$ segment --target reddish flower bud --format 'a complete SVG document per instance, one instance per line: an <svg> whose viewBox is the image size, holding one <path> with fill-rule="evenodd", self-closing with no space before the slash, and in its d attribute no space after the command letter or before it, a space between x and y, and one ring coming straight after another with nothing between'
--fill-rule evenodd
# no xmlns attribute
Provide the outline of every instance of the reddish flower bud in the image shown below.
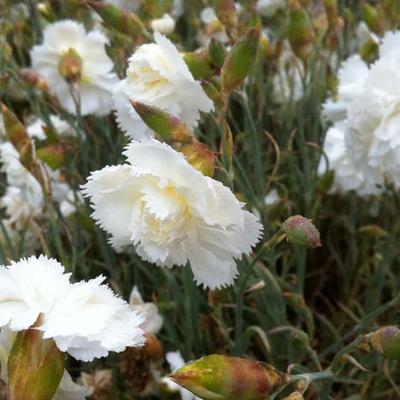
<svg viewBox="0 0 400 400"><path fill-rule="evenodd" d="M215 169L215 153L209 149L207 145L200 143L197 142L183 146L180 150L186 157L187 161L196 169L200 171L204 175L212 177L214 173Z"/></svg>
<svg viewBox="0 0 400 400"><path fill-rule="evenodd" d="M7 398L10 400L51 400L53 397L61 381L64 371L64 354L60 352L53 340L42 340L42 332L33 328L18 333L11 349L8 361L8 394Z"/></svg>
<svg viewBox="0 0 400 400"><path fill-rule="evenodd" d="M288 376L268 365L254 360L218 355L211 355L202 358L180 369L170 376L176 383L190 391L205 400L213 400L217 399L232 400L264 400L279 387L288 381Z"/></svg>
<svg viewBox="0 0 400 400"><path fill-rule="evenodd" d="M287 241L293 244L309 248L315 248L321 246L320 235L318 230L309 219L305 218L301 215L297 215L289 218L283 223L282 227L286 235Z"/></svg>
<svg viewBox="0 0 400 400"><path fill-rule="evenodd" d="M383 356L390 359L396 360L400 360L400 329L395 326L386 326L388 327L383 327L372 333L368 335L369 339L369 343L372 349L376 351Z"/></svg>

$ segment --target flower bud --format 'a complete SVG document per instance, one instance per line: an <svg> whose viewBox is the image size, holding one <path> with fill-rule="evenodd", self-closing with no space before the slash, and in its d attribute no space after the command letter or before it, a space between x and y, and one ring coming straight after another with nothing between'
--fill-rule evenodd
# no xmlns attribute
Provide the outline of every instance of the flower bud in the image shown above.
<svg viewBox="0 0 400 400"><path fill-rule="evenodd" d="M289 14L288 29L287 33L290 44L294 53L300 58L304 60L308 58L311 54L315 37L312 22L307 12L300 4L298 0L290 0L289 7Z"/></svg>
<svg viewBox="0 0 400 400"><path fill-rule="evenodd" d="M80 56L74 49L70 48L70 49L63 53L60 58L58 66L58 70L62 77L69 83L74 83L79 82L81 78L82 68L82 60Z"/></svg>
<svg viewBox="0 0 400 400"><path fill-rule="evenodd" d="M203 89L209 98L213 100L213 102L217 105L222 106L222 101L221 97L220 88L215 85L219 85L217 84L218 83L214 84L216 82L211 82L207 80L202 80L201 83Z"/></svg>
<svg viewBox="0 0 400 400"><path fill-rule="evenodd" d="M191 52L183 54L183 58L189 69L195 79L203 79L213 75L213 71L211 61L208 54L207 50L203 49L195 52Z"/></svg>
<svg viewBox="0 0 400 400"><path fill-rule="evenodd" d="M42 91L48 91L48 86L46 80L38 73L32 69L30 68L23 68L20 70L20 74L23 81L29 86L33 88L37 88Z"/></svg>
<svg viewBox="0 0 400 400"><path fill-rule="evenodd" d="M211 38L208 48L208 51L211 62L218 68L220 68L223 66L226 54L226 52L225 45L219 41L218 42L215 38Z"/></svg>
<svg viewBox="0 0 400 400"><path fill-rule="evenodd" d="M221 76L223 89L226 93L230 92L242 83L248 74L255 61L257 54L259 39L259 28L253 28L247 32L244 36L237 41L227 55L222 68Z"/></svg>
<svg viewBox="0 0 400 400"><path fill-rule="evenodd" d="M193 136L190 130L179 118L168 113L158 108L141 103L132 101L131 104L148 127L156 132L163 139L171 143L179 142L184 143L193 141Z"/></svg>
<svg viewBox="0 0 400 400"><path fill-rule="evenodd" d="M271 366L254 360L218 355L211 355L202 358L180 369L170 376L176 383L188 390L197 396L205 400L213 400L217 399L232 400L264 400L274 391L279 387L287 382L288 377Z"/></svg>
<svg viewBox="0 0 400 400"><path fill-rule="evenodd" d="M61 381L64 371L64 354L57 347L53 340L43 340L41 331L34 329L28 329L18 333L15 339L9 355L8 364L8 399L13 400L51 400L53 397Z"/></svg>
<svg viewBox="0 0 400 400"><path fill-rule="evenodd" d="M95 1L91 0L86 0L86 2L102 19L105 23L118 31L127 35L135 36L141 34L149 38L150 36L141 20L137 15L130 11L126 9L118 7L108 3Z"/></svg>
<svg viewBox="0 0 400 400"><path fill-rule="evenodd" d="M320 235L318 230L309 219L305 218L301 215L297 215L288 218L283 224L282 227L286 235L287 241L293 244L304 247L311 248L315 248L321 246Z"/></svg>
<svg viewBox="0 0 400 400"><path fill-rule="evenodd" d="M36 161L34 151L34 147L25 127L18 119L13 112L2 103L0 103L2 112L5 130L8 138L20 155L20 160L23 166L32 173L42 186L46 193L50 193L50 189L47 181L46 180L40 167Z"/></svg>
<svg viewBox="0 0 400 400"><path fill-rule="evenodd" d="M64 150L63 146L59 145L48 145L50 146L43 147L37 150L36 153L37 157L50 167L55 170L59 168L63 165L65 161L64 154Z"/></svg>
<svg viewBox="0 0 400 400"><path fill-rule="evenodd" d="M366 3L364 3L362 7L362 18L367 25L370 30L379 35L383 34L384 32L384 21L383 17L377 8L376 8L370 4Z"/></svg>
<svg viewBox="0 0 400 400"><path fill-rule="evenodd" d="M217 16L221 23L229 29L233 29L238 23L237 12L235 2L234 0L216 0L215 9Z"/></svg>
<svg viewBox="0 0 400 400"><path fill-rule="evenodd" d="M369 39L362 45L359 52L362 59L367 62L371 62L376 58L379 53L379 46L377 42L372 39Z"/></svg>
<svg viewBox="0 0 400 400"><path fill-rule="evenodd" d="M20 154L22 164L30 163L33 157L33 148L32 143L29 137L25 127L18 119L12 111L7 107L3 104L1 104L5 130L8 138L10 141Z"/></svg>
<svg viewBox="0 0 400 400"><path fill-rule="evenodd" d="M372 349L376 351L383 356L389 359L400 360L400 329L395 326L386 326L388 327L383 327L372 333L368 335L369 339L369 343Z"/></svg>
<svg viewBox="0 0 400 400"><path fill-rule="evenodd" d="M330 26L336 26L336 25L338 18L338 9L337 0L323 0L323 2L328 20Z"/></svg>
<svg viewBox="0 0 400 400"><path fill-rule="evenodd" d="M204 175L212 177L214 173L215 169L215 153L210 150L207 145L197 142L196 142L183 146L180 150L186 157L187 161L196 169L198 170Z"/></svg>

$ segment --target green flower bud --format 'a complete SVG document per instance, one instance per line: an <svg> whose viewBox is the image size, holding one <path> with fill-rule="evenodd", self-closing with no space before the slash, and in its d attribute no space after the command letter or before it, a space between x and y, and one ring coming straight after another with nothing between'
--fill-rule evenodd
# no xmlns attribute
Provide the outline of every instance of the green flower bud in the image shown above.
<svg viewBox="0 0 400 400"><path fill-rule="evenodd" d="M33 158L33 146L25 127L18 119L12 111L7 107L3 104L1 104L5 130L8 138L13 145L17 150L20 153L21 161L25 166L31 162Z"/></svg>
<svg viewBox="0 0 400 400"><path fill-rule="evenodd" d="M395 326L386 326L388 327L383 327L372 333L368 335L371 348L376 351L383 356L389 359L400 360L400 329Z"/></svg>
<svg viewBox="0 0 400 400"><path fill-rule="evenodd" d="M299 58L306 59L309 57L312 51L315 36L312 22L307 12L300 4L298 0L290 0L289 7L289 16L287 32L288 39L293 51Z"/></svg>
<svg viewBox="0 0 400 400"><path fill-rule="evenodd" d="M37 157L53 169L57 169L64 165L65 160L64 155L64 150L63 146L59 145L48 145L50 146L43 147L37 150L36 153Z"/></svg>
<svg viewBox="0 0 400 400"><path fill-rule="evenodd" d="M384 24L383 26L384 21L383 17L377 8L376 8L370 4L366 3L364 3L362 7L362 18L369 28L369 29L378 34L383 34L384 32Z"/></svg>
<svg viewBox="0 0 400 400"><path fill-rule="evenodd" d="M259 28L253 28L247 32L244 36L237 41L227 55L222 68L221 76L223 89L226 93L230 92L241 84L249 73L255 61L257 54L259 39Z"/></svg>
<svg viewBox="0 0 400 400"><path fill-rule="evenodd" d="M217 68L221 68L223 66L226 54L226 49L224 44L218 41L214 38L212 38L209 44L208 49L209 56L211 61Z"/></svg>
<svg viewBox="0 0 400 400"><path fill-rule="evenodd" d="M287 241L293 244L304 247L311 248L315 248L321 246L320 235L318 230L309 219L305 218L301 215L297 215L288 218L283 224L282 227L286 235Z"/></svg>
<svg viewBox="0 0 400 400"><path fill-rule="evenodd" d="M202 358L180 369L170 376L176 383L190 391L197 396L205 400L264 400L273 392L288 381L288 376L275 369L271 366L254 360L218 355L211 355Z"/></svg>
<svg viewBox="0 0 400 400"><path fill-rule="evenodd" d="M7 398L11 400L51 400L53 397L61 381L64 371L64 354L59 351L53 340L43 340L41 331L34 329L29 329L18 333L14 341L8 360L8 394Z"/></svg>
<svg viewBox="0 0 400 400"><path fill-rule="evenodd" d="M374 61L379 53L379 48L378 43L371 39L369 39L361 46L360 51L360 55L363 60L367 62L371 62Z"/></svg>
<svg viewBox="0 0 400 400"><path fill-rule="evenodd" d="M158 108L138 102L130 101L133 107L148 127L156 132L160 137L166 141L174 143L178 142L182 143L193 142L193 136L190 130L179 118L168 113Z"/></svg>
<svg viewBox="0 0 400 400"><path fill-rule="evenodd" d="M208 54L207 50L203 49L195 52L185 53L183 56L184 60L193 76L196 79L204 79L212 75L213 75L213 71L211 61Z"/></svg>
<svg viewBox="0 0 400 400"><path fill-rule="evenodd" d="M129 35L134 36L142 34L148 38L150 38L150 36L141 20L137 15L130 11L126 9L118 7L108 3L95 1L91 0L86 0L86 2L102 19L106 24L120 32Z"/></svg>
<svg viewBox="0 0 400 400"><path fill-rule="evenodd" d="M13 112L2 103L0 103L2 112L5 130L8 138L20 155L20 160L23 166L32 173L42 186L46 193L50 193L50 189L41 169L36 160L34 154L34 149L33 144L27 132L25 127L18 119Z"/></svg>

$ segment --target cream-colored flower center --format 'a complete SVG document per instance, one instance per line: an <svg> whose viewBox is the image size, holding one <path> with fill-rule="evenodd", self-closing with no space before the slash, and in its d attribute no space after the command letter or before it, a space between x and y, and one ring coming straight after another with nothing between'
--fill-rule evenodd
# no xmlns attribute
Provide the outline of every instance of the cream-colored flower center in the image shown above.
<svg viewBox="0 0 400 400"><path fill-rule="evenodd" d="M142 199L142 229L146 239L160 246L167 246L185 239L191 222L191 216L187 200L184 196L177 191L174 187L169 186L162 188L157 188L150 194L146 194Z"/></svg>
<svg viewBox="0 0 400 400"><path fill-rule="evenodd" d="M136 66L128 72L129 79L134 83L136 87L143 91L146 95L150 97L159 95L162 90L169 84L169 81L164 77L156 70L146 63L141 65Z"/></svg>

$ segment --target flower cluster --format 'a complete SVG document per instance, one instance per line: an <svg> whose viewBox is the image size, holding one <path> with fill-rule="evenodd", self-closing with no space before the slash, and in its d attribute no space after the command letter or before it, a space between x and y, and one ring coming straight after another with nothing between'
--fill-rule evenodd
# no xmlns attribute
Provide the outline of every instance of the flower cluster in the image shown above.
<svg viewBox="0 0 400 400"><path fill-rule="evenodd" d="M5 327L14 332L25 330L33 326L42 332L44 339L53 339L59 349L80 360L87 361L106 356L111 351L121 352L128 346L139 346L143 344L144 340L143 332L139 327L143 320L141 316L130 308L128 304L113 293L109 287L103 284L105 278L101 276L92 280L70 283L71 274L65 272L64 267L54 259L50 259L45 256L24 258L17 262L13 262L8 266L0 266L0 327Z"/></svg>
<svg viewBox="0 0 400 400"><path fill-rule="evenodd" d="M400 59L400 31L386 33L379 46L379 59L370 66L357 55L353 55L343 63L339 72L339 83L337 96L328 100L323 107L324 116L335 125L327 131L324 147L324 151L329 162L329 167L335 171L335 189L345 191L353 190L362 195L366 195L378 193L384 189L386 182L400 188L400 144L397 134L398 130L400 103L400 93L399 89L400 77L397 66ZM327 168L326 161L322 158L320 168L322 174Z"/></svg>

